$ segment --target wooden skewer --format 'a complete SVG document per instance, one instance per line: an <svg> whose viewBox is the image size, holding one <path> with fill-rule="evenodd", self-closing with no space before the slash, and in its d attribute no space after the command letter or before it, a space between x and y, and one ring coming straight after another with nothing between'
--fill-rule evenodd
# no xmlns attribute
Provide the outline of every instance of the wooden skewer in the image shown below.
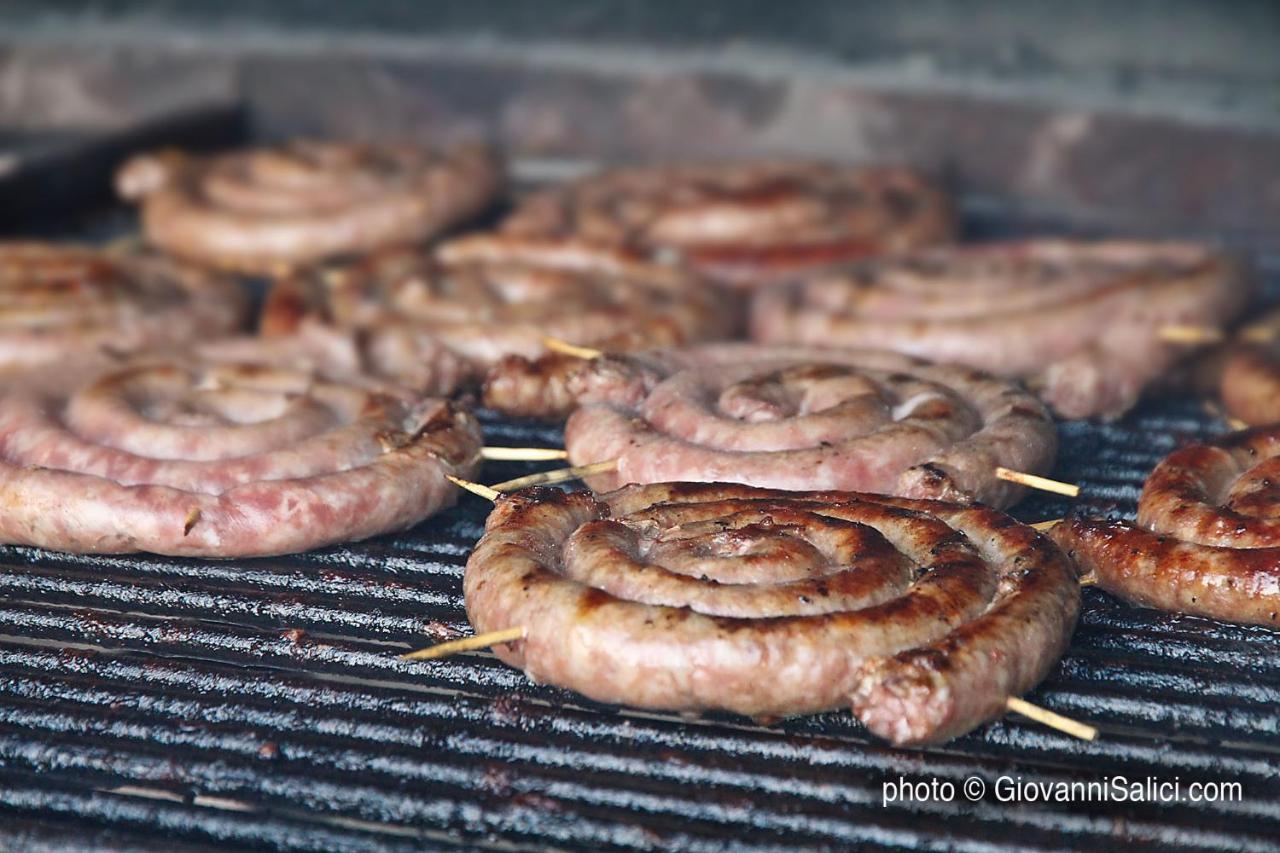
<svg viewBox="0 0 1280 853"><path fill-rule="evenodd" d="M1018 697L1009 697L1006 701L1006 706L1009 711L1015 712L1042 724L1083 740L1092 741L1096 739L1098 732L1096 728L1071 719L1026 701Z"/></svg>
<svg viewBox="0 0 1280 853"><path fill-rule="evenodd" d="M1225 336L1222 330L1212 327L1206 327L1190 325L1168 325L1159 329L1158 335L1160 340L1167 343L1196 345L1201 344L1217 343L1224 340Z"/></svg>
<svg viewBox="0 0 1280 853"><path fill-rule="evenodd" d="M1175 324L1159 328L1158 335L1163 342L1181 344L1205 344L1222 342L1228 338L1225 332L1215 327L1205 327L1193 325ZM1242 328L1235 335L1238 340L1246 342L1263 344L1273 342L1280 334L1280 330L1271 325L1259 324Z"/></svg>
<svg viewBox="0 0 1280 853"><path fill-rule="evenodd" d="M444 475L449 481L466 490L490 501L495 501L502 494L496 490L484 485L463 479L449 474Z"/></svg>
<svg viewBox="0 0 1280 853"><path fill-rule="evenodd" d="M109 254L128 254L139 250L143 248L145 244L141 235L135 234L130 234L117 237L107 242L103 246L103 250Z"/></svg>
<svg viewBox="0 0 1280 853"><path fill-rule="evenodd" d="M1085 587L1095 586L1098 582L1096 576L1092 574L1088 574L1081 577L1079 581L1080 586Z"/></svg>
<svg viewBox="0 0 1280 853"><path fill-rule="evenodd" d="M536 485L545 485L566 482L599 473L615 470L617 465L617 460L610 460L602 462L594 463L532 474L496 484L490 488L499 493L514 491Z"/></svg>
<svg viewBox="0 0 1280 853"><path fill-rule="evenodd" d="M567 458L567 450L552 448L513 447L491 447L487 446L482 448L481 455L482 459L505 461L537 461L560 460Z"/></svg>
<svg viewBox="0 0 1280 853"><path fill-rule="evenodd" d="M600 358L604 353L598 349L580 346L552 337L544 337L541 342L548 350L588 360Z"/></svg>
<svg viewBox="0 0 1280 853"><path fill-rule="evenodd" d="M1267 325L1260 324L1245 327L1239 331L1238 336L1240 340L1250 343L1257 343L1262 344L1269 343L1275 340L1280 332L1274 325Z"/></svg>
<svg viewBox="0 0 1280 853"><path fill-rule="evenodd" d="M1248 429L1249 425L1244 421L1229 415L1224 410L1215 400L1205 400L1203 406L1206 412L1211 416L1222 421L1234 431L1238 431Z"/></svg>
<svg viewBox="0 0 1280 853"><path fill-rule="evenodd" d="M997 478L1027 486L1033 488L1072 497L1079 497L1080 490L1079 486L998 466L995 472Z"/></svg>
<svg viewBox="0 0 1280 853"><path fill-rule="evenodd" d="M441 658L462 652L476 650L525 638L528 630L522 626L514 628L489 632L439 644L399 656L403 660L425 660Z"/></svg>
<svg viewBox="0 0 1280 853"><path fill-rule="evenodd" d="M469 637L443 643L401 655L399 659L412 661L437 659L463 652L481 649L526 638L528 627L521 626L512 628L488 632ZM1097 729L1028 702L1018 697L1010 697L1005 701L1008 710L1018 713L1044 725L1085 740L1092 741L1097 737Z"/></svg>

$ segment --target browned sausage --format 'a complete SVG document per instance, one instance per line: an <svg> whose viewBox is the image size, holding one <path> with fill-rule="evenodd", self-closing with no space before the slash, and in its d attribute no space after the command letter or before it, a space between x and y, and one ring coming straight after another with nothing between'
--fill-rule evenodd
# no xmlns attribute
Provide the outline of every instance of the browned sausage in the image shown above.
<svg viewBox="0 0 1280 853"><path fill-rule="evenodd" d="M446 473L469 475L475 470L481 442L478 426L466 413L441 400L417 398L326 379L304 371L259 365L149 356L88 381L69 394L35 388L0 395L0 541L81 553L120 553L136 551L211 557L240 557L288 553L408 527L453 502L458 491L443 478Z"/></svg>
<svg viewBox="0 0 1280 853"><path fill-rule="evenodd" d="M964 364L1009 378L1025 378L1062 417L1115 416L1132 406L1145 386L1162 375L1189 347L1162 340L1161 328L1184 324L1218 328L1240 313L1253 291L1253 283L1229 257L1190 244L1033 240L929 251L862 265L845 274L816 276L802 282L759 292L752 310L752 337L763 342L879 347L942 362Z"/></svg>
<svg viewBox="0 0 1280 853"><path fill-rule="evenodd" d="M1250 424L1268 424L1280 422L1280 358L1274 345L1239 345L1227 357L1222 367L1220 391L1224 406L1231 415Z"/></svg>
<svg viewBox="0 0 1280 853"><path fill-rule="evenodd" d="M500 498L468 563L464 584L468 616L478 632L524 626L528 638L495 651L536 681L569 687L599 701L676 710L720 709L767 717L817 712L849 703L874 734L900 744L937 742L960 735L1002 713L1007 698L1034 687L1066 648L1079 608L1079 591L1074 569L1060 552L1038 533L988 508L847 493L794 493L720 484L662 483L600 495L531 490Z"/></svg>
<svg viewBox="0 0 1280 853"><path fill-rule="evenodd" d="M168 152L138 156L124 165L116 179L121 196L141 204L144 231L151 243L169 252L205 264L244 272L273 273L341 255L420 242L480 213L494 199L502 182L501 168L489 150L469 144L436 151L414 146L306 141L195 158Z"/></svg>
<svg viewBox="0 0 1280 853"><path fill-rule="evenodd" d="M1077 560L1083 570L1095 572L1099 585L1116 595L1147 606L1230 621L1274 625L1280 612L1280 520L1275 509L1280 505L1280 432L1269 426L1234 434L1215 443L1186 447L1171 454L1151 473L1140 499L1137 525L1075 518L1054 528L1052 536Z"/></svg>
<svg viewBox="0 0 1280 853"><path fill-rule="evenodd" d="M626 247L654 256L674 259L726 285L745 288L785 279L801 271L827 268L852 259L951 241L955 236L955 221L949 200L935 184L902 168L858 168L806 163L759 162L734 164L620 169L533 194L504 222L503 230L517 236L577 236L595 244Z"/></svg>
<svg viewBox="0 0 1280 853"><path fill-rule="evenodd" d="M85 246L32 242L0 243L0 374L6 384L31 373L76 373L69 365L101 362L152 347L183 346L229 335L243 325L247 309L246 293L235 282L162 257L139 253L113 253Z"/></svg>
<svg viewBox="0 0 1280 853"><path fill-rule="evenodd" d="M357 332L378 346L383 374L411 377L436 360L432 352L443 348L468 365L475 376L508 355L534 359L547 352L543 341L549 336L584 346L652 347L720 337L737 325L734 307L721 305L706 288L684 272L639 261L623 251L590 247L564 240L531 240L481 235L448 242L434 251L397 250L373 254L359 261L284 278L273 287L263 311L262 330L268 336L296 334L312 323Z"/></svg>
<svg viewBox="0 0 1280 853"><path fill-rule="evenodd" d="M617 471L589 478L593 488L674 480L739 482L772 488L861 490L918 497L984 501L994 506L1011 506L1024 490L995 476L997 466L1047 474L1057 449L1056 429L1042 403L1020 387L969 369L934 365L890 352L711 344L628 359L597 359L576 377L581 404L566 424L565 446L574 465L617 459Z"/></svg>

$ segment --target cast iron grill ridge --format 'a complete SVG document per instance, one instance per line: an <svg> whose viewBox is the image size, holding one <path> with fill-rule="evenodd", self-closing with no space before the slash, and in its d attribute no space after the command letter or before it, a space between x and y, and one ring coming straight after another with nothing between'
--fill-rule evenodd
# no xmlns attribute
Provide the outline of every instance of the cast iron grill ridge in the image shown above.
<svg viewBox="0 0 1280 853"><path fill-rule="evenodd" d="M1089 745L1012 715L939 749L895 751L871 739L846 711L764 725L723 714L693 719L600 706L562 690L533 684L483 651L424 665L397 660L400 652L469 632L461 599L462 566L489 509L485 501L466 495L458 507L405 533L283 558L221 563L148 556L76 557L16 546L0 549L0 834L9 845L200 849L216 843L263 849L392 850L447 845L635 850L679 845L696 850L912 845L927 848L1105 849L1118 844L1217 850L1275 849L1280 816L1280 633L1133 608L1090 588L1072 648L1031 700L1101 727L1103 737ZM1066 423L1056 477L1083 485L1082 502L1099 512L1131 515L1144 477L1159 458L1180 444L1224 430L1194 399L1151 401L1117 424ZM1004 774L1042 782L1095 780L1111 775L1242 782L1241 802L1089 804L881 803L884 780L995 778ZM483 417L492 444L557 446L559 430ZM1025 501L1015 514L1028 521L1062 516L1072 504L1046 495ZM532 465L487 463L482 479L491 482L537 469Z"/></svg>

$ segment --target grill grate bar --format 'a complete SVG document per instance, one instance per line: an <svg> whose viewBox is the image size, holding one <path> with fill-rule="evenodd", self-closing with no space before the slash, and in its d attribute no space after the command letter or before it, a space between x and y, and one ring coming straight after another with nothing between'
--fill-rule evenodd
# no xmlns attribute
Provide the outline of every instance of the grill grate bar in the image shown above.
<svg viewBox="0 0 1280 853"><path fill-rule="evenodd" d="M416 714L407 721L409 735L388 723L380 725L364 722L354 731L342 730L343 736L359 736L365 740L403 746L421 733L421 726L429 725L432 731L459 724L477 736L488 731L485 724L478 734L475 729L480 719L507 721L496 730L503 736L510 736L510 729L533 730L578 749L590 750L595 742L610 735L633 751L652 741L656 749L697 746L700 753L717 749L736 761L753 752L740 735L724 740L703 730L699 739L691 739L690 725L676 718L647 723L646 736L641 742L640 723L633 719L587 727L586 731L578 733L582 719L559 726L555 715L523 698L500 695L492 700L459 695L450 697L416 698L411 704L415 710L431 712L425 721ZM65 702L75 701L101 707L113 690L125 690L129 706L139 711L169 707L172 714L193 711L191 698L175 706L165 697L177 689L194 690L196 685L206 686L209 674L197 676L176 666L152 688L161 691L160 697L138 698L128 685L144 673L154 673L156 665L128 664L114 658L106 669L118 672L117 684L98 688L106 693L95 701L83 699L83 692L98 685L97 675L88 679L89 688L68 684L40 690L28 682L11 681L9 690L27 700L56 694ZM841 727L860 750L860 736L847 720L840 726L837 720L823 720L820 728L826 732L821 750L794 745L781 752L766 749L760 759L769 763L784 761L826 768L837 766L827 750L846 748L830 746ZM240 696L254 679L247 676L227 682L227 675L219 681L236 703L215 713L218 720L232 712L249 714L243 722L257 726L275 723L287 727L303 725L297 710L285 716L259 708L242 709ZM371 709L380 709L383 715L398 718L406 713L403 701L389 707L366 694L352 707L350 696L334 697L339 686L328 684L322 690L339 712L368 714ZM1205 767L1205 751L1141 739L1135 749L1157 749L1164 764L1174 763L1189 770ZM1075 760L1081 770L1095 766L1100 757L1096 750L1080 749L1074 741L1062 737L1048 740L1055 752L1045 762L1063 767ZM288 698L290 708L320 705L316 687L297 688L278 685L267 692L272 699ZM1006 742L1014 731L1024 750L1037 741L1046 742L1034 725L1002 723L993 728ZM10 652L5 657L6 667L17 670L20 661L36 661L56 666L55 652ZM1233 772L1248 772L1260 779L1273 777L1256 766L1250 753L1243 753L1230 762ZM894 764L867 764L858 751L850 758L841 755L839 766L890 771ZM309 721L305 729L334 734L340 733L332 717ZM954 772L960 773L970 765L962 762ZM750 737L762 737L767 731L750 732ZM571 717L591 713L564 711ZM195 716L207 720L208 710ZM943 761L936 770L941 773L947 764ZM1125 760L1134 761L1133 749ZM980 759L981 755L972 755L965 760Z"/></svg>
<svg viewBox="0 0 1280 853"><path fill-rule="evenodd" d="M326 671L448 689L460 688L484 691L520 689L524 678L489 656L462 656L427 665L399 661L392 653L412 645L408 642L392 646L330 635L319 637L287 629L268 637L255 627L202 622L197 625L169 616L51 608L14 602L0 608L0 620L24 636L54 642L141 645L155 653L247 665L286 668L302 663L321 666ZM1183 640L1127 634L1103 643L1085 633L1084 640L1059 668L1059 675L1050 681L1049 700L1064 689L1076 697L1070 704L1075 707L1096 697L1112 696L1111 708L1122 705L1129 714L1124 720L1133 726L1157 712L1165 719L1161 706L1189 704L1202 708L1208 721L1216 700L1230 704L1231 729L1274 733L1276 700L1280 698L1280 685L1265 676L1271 667L1254 665L1266 653L1236 651L1226 657ZM558 691L532 689L552 702L565 696ZM1238 671L1221 672L1224 662L1239 664ZM1169 733L1153 727L1148 736L1167 737ZM1170 650L1182 656L1173 660L1160 654ZM1150 698L1160 698L1161 707L1150 704Z"/></svg>
<svg viewBox="0 0 1280 853"><path fill-rule="evenodd" d="M290 803L330 808L347 806L363 819L386 821L422 815L403 811L409 806L389 798L385 790L376 799L379 809L391 808L391 813L370 815L359 811L364 787L344 785L343 777L352 764L359 764L367 775L375 775L390 762L391 786L399 788L398 778L407 777L419 786L426 782L475 788L493 784L490 769L454 769L454 773L442 772L443 764L432 765L431 779L424 779L404 771L421 769L424 765L396 756L332 756L332 748L307 749L296 740L281 744L280 750L295 757L288 768L273 767L269 779L229 760L225 752L257 753L253 736L231 743L215 737L202 745L202 762L186 762L181 778L173 778L165 755L184 744L181 730L167 729L158 738L153 731L131 734L160 747L150 754L133 753L125 742L131 735L116 735L109 749L99 748L91 737L105 726L92 718L44 717L37 708L25 720L0 720L0 756L11 762L30 759L28 753L12 749L13 732L25 726L42 726L54 736L75 732L69 743L57 750L58 768L101 773L124 763L133 777L158 785L179 783L184 786L195 784L233 798L247 787L254 787L255 800L271 803L271 795L286 791ZM674 799L675 809L671 797L639 795L635 790L610 792L597 783L585 791L593 800L585 805L625 807L630 814L640 810L650 815L662 808L683 820L706 820L720 810L727 825L743 821L740 806L715 809L691 806L685 798ZM575 774L548 781L533 778L524 765L529 755L502 756L502 742L488 744L501 759L511 796L532 795L555 798L558 809L585 804L569 802L584 795ZM823 821L816 816L772 815L759 802L751 803L750 822L760 830L776 829L775 818L793 832ZM1025 829L1053 829L1057 817L1025 810L1013 820ZM876 808L880 792L868 785L859 797L844 791L833 792L835 801ZM645 776L646 768L622 765L612 772L623 772L622 780L631 783ZM757 785L757 794L786 793L787 777L774 780L781 791ZM1182 812L1178 818L1204 829L1204 816ZM201 726L199 732L184 739L210 738L209 726ZM715 793L703 783L699 787L705 792ZM418 787L417 794L431 793ZM1246 808L1242 813L1255 818Z"/></svg>

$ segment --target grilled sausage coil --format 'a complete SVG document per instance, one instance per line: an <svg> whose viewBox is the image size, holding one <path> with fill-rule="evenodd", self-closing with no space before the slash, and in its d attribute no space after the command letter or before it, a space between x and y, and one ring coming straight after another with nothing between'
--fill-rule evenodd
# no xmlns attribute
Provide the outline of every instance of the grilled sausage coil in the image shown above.
<svg viewBox="0 0 1280 853"><path fill-rule="evenodd" d="M1240 432L1211 443L1185 447L1167 456L1149 476L1140 498L1137 523L1073 518L1054 528L1053 537L1072 554L1084 571L1093 571L1101 587L1125 599L1146 606L1229 621L1267 625L1280 624L1280 480L1280 432L1273 425Z"/></svg>
<svg viewBox="0 0 1280 853"><path fill-rule="evenodd" d="M1219 389L1224 406L1230 414L1252 425L1280 423L1280 311L1272 311L1250 325L1239 340L1227 344L1223 349L1220 366ZM1272 338L1268 341L1250 341L1246 334L1251 331L1256 331Z"/></svg>
<svg viewBox="0 0 1280 853"><path fill-rule="evenodd" d="M807 163L764 163L620 169L532 195L504 223L503 230L517 236L572 236L600 245L624 247L655 256L672 258L724 284L743 288L783 279L803 270L827 267L844 261L954 240L955 224L949 201L942 191L920 176L902 168L856 168Z"/></svg>
<svg viewBox="0 0 1280 853"><path fill-rule="evenodd" d="M722 709L762 718L811 713L848 704L874 734L898 744L936 742L960 735L1002 713L1006 698L1034 687L1063 652L1078 614L1079 590L1074 570L1059 550L1035 531L988 508L860 494L784 492L723 484L663 483L629 487L601 496L533 489L500 498L467 565L464 583L467 614L478 632L524 626L527 638L496 649L497 655L535 680L567 687L600 701L674 710Z"/></svg>
<svg viewBox="0 0 1280 853"><path fill-rule="evenodd" d="M203 358L220 363L268 364L274 367L309 373L326 379L395 395L448 396L463 386L472 377L473 369L463 358L432 339L396 329L383 334L364 334L359 331L306 322L292 333L269 336L237 336L199 345L195 351Z"/></svg>
<svg viewBox="0 0 1280 853"><path fill-rule="evenodd" d="M408 527L454 501L457 490L443 478L446 472L469 476L475 469L481 443L478 425L464 412L441 400L409 397L328 380L306 372L266 366L156 356L107 372L68 394L31 389L0 396L0 498L7 509L0 516L0 541L81 553L149 552L204 557L243 557L288 553Z"/></svg>
<svg viewBox="0 0 1280 853"><path fill-rule="evenodd" d="M1003 376L1027 379L1058 414L1068 418L1121 414L1135 403L1144 387L1162 375L1188 348L1161 340L1161 328L1183 324L1217 327L1236 317L1251 296L1253 282L1227 257L1191 244L1152 244L1116 241L1095 243L1037 240L929 251L859 266L847 273L822 276L758 293L751 314L752 337L766 343L841 345L883 348L942 362L964 364Z"/></svg>
<svg viewBox="0 0 1280 853"><path fill-rule="evenodd" d="M150 242L166 251L197 262L242 272L272 273L334 257L391 246L418 243L480 213L495 198L502 181L500 168L488 149L468 144L436 151L414 146L301 141L285 145L197 157L170 152L142 155L127 162L116 178L121 197L141 204L144 231Z"/></svg>
<svg viewBox="0 0 1280 853"><path fill-rule="evenodd" d="M449 351L477 376L505 356L537 357L547 352L543 340L552 336L583 345L661 346L720 336L733 328L734 312L726 311L682 272L641 262L625 253L566 242L479 236L448 242L433 252L398 250L374 254L358 262L293 276L277 283L266 302L261 329L268 336L296 334L310 323L358 331L378 350L381 372L412 377L430 369L440 348ZM419 375L412 384L429 387L434 383Z"/></svg>
<svg viewBox="0 0 1280 853"><path fill-rule="evenodd" d="M1056 429L1043 405L1032 395L1014 385L968 369L933 365L893 353L754 346L747 344L711 344L671 352L591 361L573 378L581 406L568 418L564 444L574 465L617 459L616 471L587 479L594 489L675 480L707 482L726 481L794 490L833 489L963 501L979 500L998 507L1013 505L1024 490L995 476L997 466L1044 474L1051 467L1057 446Z"/></svg>
<svg viewBox="0 0 1280 853"><path fill-rule="evenodd" d="M1272 348L1261 346L1251 346L1236 350L1228 358L1222 368L1220 391L1224 406L1229 414L1249 424L1272 424L1280 422L1280 359Z"/></svg>
<svg viewBox="0 0 1280 853"><path fill-rule="evenodd" d="M0 243L0 373L7 382L22 373L52 367L64 372L72 365L114 359L145 348L185 345L193 340L208 340L232 333L244 322L247 305L245 294L236 283L165 258L139 253L112 253L90 247L33 242Z"/></svg>

